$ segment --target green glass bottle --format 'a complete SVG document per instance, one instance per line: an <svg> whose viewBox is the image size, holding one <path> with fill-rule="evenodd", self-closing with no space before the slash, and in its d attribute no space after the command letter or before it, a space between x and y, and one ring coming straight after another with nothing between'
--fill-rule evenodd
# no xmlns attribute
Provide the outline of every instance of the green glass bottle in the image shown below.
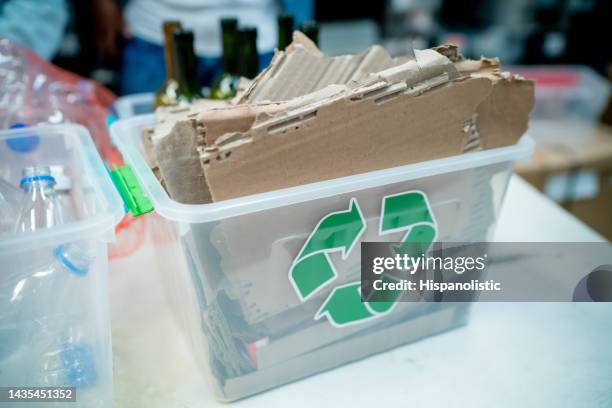
<svg viewBox="0 0 612 408"><path fill-rule="evenodd" d="M281 13L278 17L278 49L282 51L292 42L292 38L293 28L294 22L293 15L286 13Z"/></svg>
<svg viewBox="0 0 612 408"><path fill-rule="evenodd" d="M234 18L223 18L221 21L222 43L223 52L222 65L223 72L213 85L210 96L213 99L225 99L232 98L236 93L237 84L239 80L238 69L238 20Z"/></svg>
<svg viewBox="0 0 612 408"><path fill-rule="evenodd" d="M312 20L308 20L303 23L300 30L303 33L311 40L317 45L318 45L319 39L319 28L317 22Z"/></svg>
<svg viewBox="0 0 612 408"><path fill-rule="evenodd" d="M181 27L180 21L167 21L163 23L162 29L164 36L164 58L166 74L166 80L158 90L155 95L155 107L173 105L177 104L177 94L178 84L176 80L176 76L174 71L173 38L173 32Z"/></svg>
<svg viewBox="0 0 612 408"><path fill-rule="evenodd" d="M201 86L197 77L197 61L194 50L194 35L192 30L179 30L173 32L174 47L173 51L175 65L174 70L178 84L177 99L179 103L189 103L192 101L203 97L201 93Z"/></svg>
<svg viewBox="0 0 612 408"><path fill-rule="evenodd" d="M254 27L243 27L239 32L239 40L240 44L239 53L239 75L251 79L255 78L259 71L259 58L257 48L257 29Z"/></svg>

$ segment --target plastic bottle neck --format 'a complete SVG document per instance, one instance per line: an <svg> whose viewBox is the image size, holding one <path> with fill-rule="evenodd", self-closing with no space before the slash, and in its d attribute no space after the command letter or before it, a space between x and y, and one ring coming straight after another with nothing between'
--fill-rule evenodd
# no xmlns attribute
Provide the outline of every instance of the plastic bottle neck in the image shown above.
<svg viewBox="0 0 612 408"><path fill-rule="evenodd" d="M27 192L42 191L46 193L53 193L56 182L54 177L50 175L35 175L33 176L23 177L20 182L20 185L23 190Z"/></svg>

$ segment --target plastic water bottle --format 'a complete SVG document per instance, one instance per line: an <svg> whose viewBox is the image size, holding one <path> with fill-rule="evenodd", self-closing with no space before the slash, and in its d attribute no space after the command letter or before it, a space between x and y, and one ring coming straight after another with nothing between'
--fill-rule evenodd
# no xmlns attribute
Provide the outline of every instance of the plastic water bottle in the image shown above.
<svg viewBox="0 0 612 408"><path fill-rule="evenodd" d="M4 326L13 330L4 332L0 342L6 350L4 363L0 357L0 366L6 365L8 377L4 378L0 369L0 385L8 380L18 381L14 386L67 386L81 388L95 385L97 378L95 360L89 344L92 339L89 335L88 327L92 324L82 312L82 305L88 301L89 283L86 278L94 257L83 245L68 243L56 246L52 251L37 252L32 260L27 263L27 267L20 271L18 279L10 278L10 282L17 282L14 286L10 302L5 309L9 314L0 313L3 317L11 317L12 321L5 322Z"/></svg>
<svg viewBox="0 0 612 408"><path fill-rule="evenodd" d="M85 246L73 243L56 246L53 252L53 261L50 269L57 275L55 284L51 294L57 303L57 308L54 320L48 330L48 337L40 341L34 348L40 354L39 365L34 371L34 382L43 386L67 386L81 389L88 388L95 385L97 381L97 373L94 355L89 344L91 340L87 328L92 322L81 313L83 303L88 301L88 294L92 291L87 288L89 283L86 278L94 258Z"/></svg>
<svg viewBox="0 0 612 408"><path fill-rule="evenodd" d="M88 325L95 324L82 314L82 306L88 299L90 281L86 278L95 255L84 245L80 243L65 243L54 247L34 250L23 258L23 262L3 280L13 287L0 287L0 343L6 349L0 357L0 384L6 385L9 381L18 382L9 386L65 386L85 388L95 385L97 380L96 360L90 345L93 340L89 334ZM54 189L55 181L48 167L26 167L23 172L21 187L26 192L15 229L16 233L28 232L57 226L63 223L62 205Z"/></svg>
<svg viewBox="0 0 612 408"><path fill-rule="evenodd" d="M50 228L63 223L63 219L61 207L54 188L55 180L52 175L49 167L37 166L31 166L23 169L23 177L20 183L21 188L26 192L25 197L21 205L21 212L17 220L16 232L28 232L46 228Z"/></svg>

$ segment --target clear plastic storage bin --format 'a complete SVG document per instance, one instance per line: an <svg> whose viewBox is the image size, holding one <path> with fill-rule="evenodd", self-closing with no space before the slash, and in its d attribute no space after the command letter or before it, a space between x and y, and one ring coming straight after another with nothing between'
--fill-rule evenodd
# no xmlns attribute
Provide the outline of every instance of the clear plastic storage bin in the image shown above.
<svg viewBox="0 0 612 408"><path fill-rule="evenodd" d="M124 215L123 204L86 129L77 125L59 125L20 129L0 132L0 173L5 191L18 196L23 167L29 166L50 166L54 170L61 169L60 174L55 176L57 191L55 205L62 209L63 221L52 227L19 233L7 226L7 220L18 219L24 201L17 199L2 207L7 216L4 220L4 232L0 233L0 387L75 387L76 402L14 404L18 406L38 407L55 406L92 408L112 406L112 355L107 283L108 276L107 243L114 239L114 227Z"/></svg>
<svg viewBox="0 0 612 408"><path fill-rule="evenodd" d="M536 66L520 66L506 67L509 71L535 81L535 104L530 116L529 133L535 140L539 147L550 146L556 149L573 149L593 142L595 127L609 99L611 90L610 82L590 67L583 65L558 65Z"/></svg>
<svg viewBox="0 0 612 408"><path fill-rule="evenodd" d="M535 106L530 118L540 120L566 120L571 118L592 122L597 121L608 101L610 94L611 86L608 80L588 66L570 65L557 65L539 66L519 66L505 67L511 72L535 81Z"/></svg>
<svg viewBox="0 0 612 408"><path fill-rule="evenodd" d="M140 93L119 97L114 103L114 108L119 119L129 118L133 116L151 113L154 111L154 103L155 95L152 93Z"/></svg>
<svg viewBox="0 0 612 408"><path fill-rule="evenodd" d="M168 279L177 292L175 296L201 366L211 377L219 400L234 400L465 324L470 303L398 303L389 313L352 320L334 317L330 301L334 292L360 280L360 242L371 241L401 241L408 228L383 229L380 220L384 200L413 192L426 197L438 231L437 240L452 242L484 241L491 238L515 160L530 156L534 142L525 135L517 145L367 173L202 205L181 204L170 198L146 163L141 142L141 129L155 122L153 114L115 122L111 128L112 138L135 173L179 245L158 239L156 253ZM303 249L322 219L340 213L347 214L361 224L361 229L341 248L330 248L321 259L333 265L336 276L308 296L299 295L293 272Z"/></svg>

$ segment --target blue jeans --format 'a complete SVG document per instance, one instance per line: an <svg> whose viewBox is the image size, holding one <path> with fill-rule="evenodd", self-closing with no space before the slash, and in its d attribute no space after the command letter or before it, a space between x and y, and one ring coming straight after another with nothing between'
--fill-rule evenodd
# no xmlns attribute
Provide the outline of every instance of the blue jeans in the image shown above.
<svg viewBox="0 0 612 408"><path fill-rule="evenodd" d="M163 47L133 36L124 46L120 83L120 95L148 92L154 92L159 88L166 78ZM203 86L211 86L213 82L221 73L221 59L217 57L198 58L198 78ZM270 63L273 56L273 52L267 52L259 55L260 70L264 68Z"/></svg>

